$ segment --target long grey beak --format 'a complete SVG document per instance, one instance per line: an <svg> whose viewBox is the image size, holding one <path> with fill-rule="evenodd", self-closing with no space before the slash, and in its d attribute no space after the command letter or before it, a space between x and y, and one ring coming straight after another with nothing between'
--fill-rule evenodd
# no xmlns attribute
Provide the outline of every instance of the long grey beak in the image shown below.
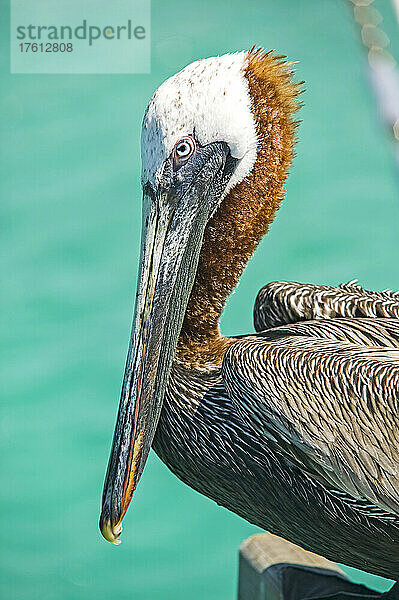
<svg viewBox="0 0 399 600"><path fill-rule="evenodd" d="M155 191L147 185L144 189L143 208L142 241L139 280L134 319L114 437L104 487L100 528L103 535L110 542L117 543L122 529L122 521L144 467L155 434L175 350L196 272L205 226L216 207L233 170L235 159L231 158L227 145L223 143L214 143L202 148L193 162L175 173L170 158L165 163L162 179Z"/></svg>

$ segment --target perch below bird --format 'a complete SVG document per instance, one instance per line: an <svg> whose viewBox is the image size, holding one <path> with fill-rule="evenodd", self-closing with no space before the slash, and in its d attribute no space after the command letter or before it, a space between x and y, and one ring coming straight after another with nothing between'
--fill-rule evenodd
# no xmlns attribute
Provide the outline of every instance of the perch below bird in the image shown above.
<svg viewBox="0 0 399 600"><path fill-rule="evenodd" d="M153 95L145 115L142 135L143 235L139 284L134 323L112 449L105 483L100 527L105 539L117 543L122 521L152 446L169 468L191 487L257 525L335 561L399 580L399 437L398 427L399 369L399 294L367 292L353 283L336 288L283 282L267 284L259 293L255 306L255 335L222 337L218 324L224 305L261 238L266 232L284 195L283 187L293 152L299 86L292 82L288 64L281 57L256 50L196 61L165 82Z"/></svg>

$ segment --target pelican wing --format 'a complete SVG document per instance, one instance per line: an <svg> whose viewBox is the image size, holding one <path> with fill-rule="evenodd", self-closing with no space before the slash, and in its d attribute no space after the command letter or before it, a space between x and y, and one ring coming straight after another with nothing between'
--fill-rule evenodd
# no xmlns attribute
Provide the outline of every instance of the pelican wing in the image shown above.
<svg viewBox="0 0 399 600"><path fill-rule="evenodd" d="M282 325L306 320L347 317L385 317L399 319L399 293L388 290L377 292L365 290L353 281L336 287L290 282L273 282L266 285L259 291L254 308L254 323L256 331L260 331Z"/></svg>
<svg viewBox="0 0 399 600"><path fill-rule="evenodd" d="M238 340L226 352L222 369L223 379L232 401L246 423L286 458L323 484L358 499L365 499L386 512L399 515L399 321L392 319L342 319L309 321L280 327Z"/></svg>

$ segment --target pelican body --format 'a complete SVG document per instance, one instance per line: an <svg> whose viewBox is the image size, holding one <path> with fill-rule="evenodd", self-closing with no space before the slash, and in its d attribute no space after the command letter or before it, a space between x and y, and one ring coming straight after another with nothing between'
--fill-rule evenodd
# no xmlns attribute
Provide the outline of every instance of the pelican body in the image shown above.
<svg viewBox="0 0 399 600"><path fill-rule="evenodd" d="M118 544L122 521L140 477L151 446L173 473L194 489L255 524L330 559L393 579L399 579L399 438L398 434L399 362L399 296L391 292L367 292L353 282L336 288L285 282L269 283L259 292L254 309L255 334L227 338L220 333L219 320L227 300L243 270L269 226L284 195L284 186L293 151L300 85L294 84L285 58L257 50L201 60L190 65L158 87L144 116L142 143L143 230L139 279L133 328L111 454L105 482L100 527L105 539Z"/></svg>

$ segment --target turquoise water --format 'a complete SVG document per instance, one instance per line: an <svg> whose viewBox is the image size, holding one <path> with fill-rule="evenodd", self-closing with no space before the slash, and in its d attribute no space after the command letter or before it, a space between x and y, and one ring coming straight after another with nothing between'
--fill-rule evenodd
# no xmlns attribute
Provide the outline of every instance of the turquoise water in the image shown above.
<svg viewBox="0 0 399 600"><path fill-rule="evenodd" d="M164 79L194 59L260 44L285 52L297 63L298 80L307 80L296 156L287 187L287 197L271 230L251 262L223 317L223 331L237 334L252 331L252 303L259 288L269 280L283 279L332 284L357 277L365 287L399 289L398 253L398 183L386 133L378 120L366 78L364 54L346 2L260 0L189 3L152 1L152 70L150 75L9 76L6 4L1 2L3 21L1 159L2 260L4 275L1 298L3 392L0 439L2 460L0 596L17 600L199 599L218 600L235 598L238 545L257 529L184 486L152 454L126 519L122 545L114 548L100 537L97 526L102 485L113 430L129 333L136 277L140 227L139 138L142 115L149 96ZM352 577L382 590L390 586L387 581L351 570ZM387 11L388 3L374 2Z"/></svg>

